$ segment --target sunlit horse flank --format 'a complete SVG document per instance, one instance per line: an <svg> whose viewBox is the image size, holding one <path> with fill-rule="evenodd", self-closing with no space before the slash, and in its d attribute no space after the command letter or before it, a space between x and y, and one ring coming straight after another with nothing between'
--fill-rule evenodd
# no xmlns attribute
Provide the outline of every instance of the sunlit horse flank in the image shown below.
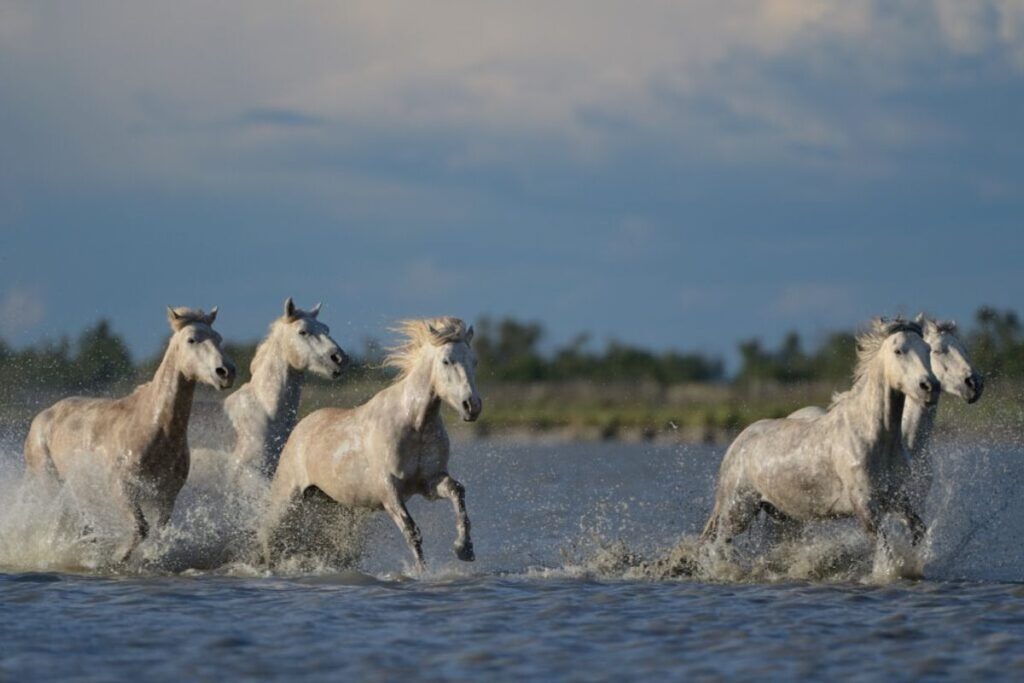
<svg viewBox="0 0 1024 683"><path fill-rule="evenodd" d="M737 437L724 456L719 474L714 508L702 534L703 541L727 542L745 530L760 510L800 521L849 516L856 516L870 535L877 537L884 512L898 512L908 521L915 543L923 536L924 527L898 483L906 476L899 471L906 465L901 439L901 425L906 396L930 405L936 402L940 384L930 369L929 348L922 338L922 328L915 322L875 320L869 330L857 338L858 356L852 389L840 396L823 416L807 420L782 418L755 422Z"/></svg>
<svg viewBox="0 0 1024 683"><path fill-rule="evenodd" d="M169 521L177 495L186 481L191 463L186 434L197 381L223 390L232 386L236 369L221 347L221 336L211 328L218 312L215 306L209 314L186 308L167 308L172 334L166 352L152 380L136 388L130 395L118 399L73 397L63 399L37 415L31 425L24 447L28 475L40 479L61 482L76 468L102 468L110 483L106 498L134 522L134 532L118 558L124 562L148 534L151 524L160 529Z"/></svg>
<svg viewBox="0 0 1024 683"><path fill-rule="evenodd" d="M442 401L448 403L466 421L475 421L482 411L482 402L475 385L476 357L470 346L474 331L456 317L404 321L397 329L406 340L388 356L387 364L400 370L398 379L361 406L352 409L328 408L311 413L296 426L284 449L272 484L270 507L260 534L265 557L271 560L273 533L289 508L306 490L314 488L346 506L385 510L403 534L419 568L424 566L420 531L404 505L411 496L419 494L433 500L444 497L452 502L456 515L457 537L454 547L456 556L465 562L475 559L462 485L447 473L450 446L440 409Z"/></svg>
<svg viewBox="0 0 1024 683"><path fill-rule="evenodd" d="M971 363L965 345L956 335L957 327L954 321L939 321L920 314L914 321L922 327L924 340L929 345L931 367L943 390L972 404L981 398L984 387L983 377ZM901 432L904 447L910 459L910 463L905 484L910 501L916 511L922 512L932 484L933 474L933 463L928 449L937 413L937 404L928 405L916 400L910 400L904 407ZM810 419L825 414L825 409L815 406L808 406L792 413L789 417L793 419Z"/></svg>
<svg viewBox="0 0 1024 683"><path fill-rule="evenodd" d="M348 357L331 337L329 328L318 320L320 303L307 312L297 308L289 297L285 302L283 314L272 323L267 337L259 344L251 363L251 379L225 400L224 407L233 425L235 440L232 452L236 463L253 467L269 477L273 475L282 449L296 423L305 371L309 370L323 377L338 379L348 363Z"/></svg>

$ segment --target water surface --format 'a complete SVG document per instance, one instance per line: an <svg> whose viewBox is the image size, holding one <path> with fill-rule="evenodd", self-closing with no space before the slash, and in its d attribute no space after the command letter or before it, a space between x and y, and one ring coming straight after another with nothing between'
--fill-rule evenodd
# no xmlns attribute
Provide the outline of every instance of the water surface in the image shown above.
<svg viewBox="0 0 1024 683"><path fill-rule="evenodd" d="M1010 446L949 445L938 453L939 474L926 516L931 528L922 581L905 580L878 559L854 524L818 525L806 537L766 549L762 523L742 545L738 569L719 576L667 578L639 563L670 554L678 541L699 530L709 509L721 448L640 444L519 444L474 442L457 444L451 470L467 486L478 562L462 564L450 553L455 523L448 503L416 500L410 507L423 532L429 570L414 576L401 537L384 517L370 518L360 559L349 567L320 556L270 570L246 557L243 528L260 506L259 487L240 499L224 498L229 484L215 453L201 453L165 538L147 543L146 561L118 571L96 559L116 525L92 510L91 542L68 536L52 507L18 488L15 449L6 449L0 521L0 678L106 680L145 676L146 680L301 677L318 679L472 678L562 678L586 680L644 676L896 679L988 677L1019 680L1024 672L1024 571L1021 561L1024 516L1016 505L1023 468L1021 450ZM77 504L88 511L88 496L80 493Z"/></svg>

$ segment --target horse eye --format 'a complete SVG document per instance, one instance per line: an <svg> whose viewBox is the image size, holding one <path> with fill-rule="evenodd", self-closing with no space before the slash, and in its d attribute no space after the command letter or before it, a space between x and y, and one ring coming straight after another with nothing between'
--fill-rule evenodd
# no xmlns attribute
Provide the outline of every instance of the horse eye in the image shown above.
<svg viewBox="0 0 1024 683"><path fill-rule="evenodd" d="M902 350L898 349L896 349L895 352L896 355L900 355L903 353Z"/></svg>
<svg viewBox="0 0 1024 683"><path fill-rule="evenodd" d="M187 340L189 344L194 344L196 343L196 339L194 338L190 338Z"/></svg>
<svg viewBox="0 0 1024 683"><path fill-rule="evenodd" d="M300 330L299 333L300 336L307 336L308 332L304 330Z"/></svg>
<svg viewBox="0 0 1024 683"><path fill-rule="evenodd" d="M446 358L444 361L443 359L443 364L446 366L450 365L450 363Z"/></svg>

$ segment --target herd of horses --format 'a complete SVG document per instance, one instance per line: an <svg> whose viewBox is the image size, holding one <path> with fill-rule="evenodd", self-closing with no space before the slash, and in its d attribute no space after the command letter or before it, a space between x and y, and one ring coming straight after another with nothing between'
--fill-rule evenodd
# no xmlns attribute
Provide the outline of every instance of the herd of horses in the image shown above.
<svg viewBox="0 0 1024 683"><path fill-rule="evenodd" d="M298 420L303 377L307 372L338 379L350 361L319 318L320 305L302 311L289 299L254 354L250 380L223 402L235 435L230 455L238 465L270 478L270 497L257 533L264 560L274 559L273 539L287 513L300 505L309 492L318 492L346 507L385 510L403 535L419 568L424 566L421 535L405 504L414 495L451 501L456 519L455 555L462 561L475 560L463 486L448 473L450 443L440 408L445 402L465 421L475 421L483 410L475 379L477 360L471 345L474 329L455 317L403 321L395 328L404 341L390 352L384 363L399 370L396 380L365 403L353 408L324 408ZM973 403L982 395L983 379L970 362L953 324L918 316L915 320L876 320L856 339L858 356L851 390L834 395L830 408L806 407L784 418L758 421L744 429L728 448L720 467L713 510L700 538L711 551L724 552L761 512L794 523L853 516L884 546L881 518L891 512L905 519L915 546L926 532L919 513L932 481L927 447L941 390ZM172 335L153 379L122 398L67 397L35 416L25 442L26 477L38 484L59 488L79 466L103 473L105 500L132 522L133 533L115 550L112 563L127 563L152 530L166 526L190 470L188 428L196 385L202 383L223 390L233 386L236 370L214 328L216 306L208 313L190 308L167 308Z"/></svg>

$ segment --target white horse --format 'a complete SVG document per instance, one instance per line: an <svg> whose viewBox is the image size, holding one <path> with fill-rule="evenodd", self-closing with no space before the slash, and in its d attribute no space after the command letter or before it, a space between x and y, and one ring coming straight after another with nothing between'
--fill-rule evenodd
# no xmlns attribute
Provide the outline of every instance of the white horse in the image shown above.
<svg viewBox="0 0 1024 683"><path fill-rule="evenodd" d="M320 309L319 303L307 312L297 308L289 297L285 302L283 315L272 323L267 338L258 346L251 364L251 379L225 400L224 408L232 423L235 435L233 454L236 463L250 466L269 476L273 475L282 449L296 423L305 371L309 370L321 376L337 379L348 363L348 357L331 337L329 328L317 319Z"/></svg>
<svg viewBox="0 0 1024 683"><path fill-rule="evenodd" d="M914 321L922 327L924 339L930 349L930 361L933 372L940 382L943 390L972 404L981 398L984 386L983 378L970 361L965 346L956 335L956 322L930 319L921 314ZM912 399L905 405L901 428L903 444L910 459L910 464L906 486L910 502L918 512L922 510L932 485L933 467L928 449L937 413L937 403L930 406ZM812 419L824 414L825 409L815 406L808 406L788 415L792 419Z"/></svg>
<svg viewBox="0 0 1024 683"><path fill-rule="evenodd" d="M728 541L745 530L760 510L800 521L848 516L857 516L868 533L876 537L882 514L892 510L905 516L916 541L923 532L923 525L895 484L903 476L898 472L905 465L900 428L906 396L930 405L936 402L940 384L930 369L929 350L921 336L921 327L913 322L875 320L870 330L858 337L858 360L852 389L840 397L825 415L809 420L779 419L757 421L742 432L729 448L720 467L714 508L701 539Z"/></svg>
<svg viewBox="0 0 1024 683"><path fill-rule="evenodd" d="M176 498L188 476L190 464L187 430L197 381L223 390L232 386L236 368L221 348L221 336L211 328L218 312L215 306L209 314L186 308L167 309L173 334L153 380L136 388L130 395L117 399L73 397L63 399L34 417L24 447L28 474L42 480L55 480L60 484L77 467L99 468L110 480L109 500L134 522L134 532L121 558L124 562L148 534L151 522L159 529L169 521Z"/></svg>
<svg viewBox="0 0 1024 683"><path fill-rule="evenodd" d="M311 413L296 426L284 449L271 486L271 503L260 534L265 557L270 560L272 535L291 505L307 490L316 489L342 505L385 510L404 535L419 567L424 566L420 533L404 503L416 493L432 500L448 498L454 506L457 526L455 554L462 561L474 560L464 487L447 473L450 443L440 412L442 400L456 410L466 422L477 420L483 404L475 386L476 357L470 346L474 331L457 318L448 317L429 320L403 321L398 329L407 339L388 356L387 364L400 370L400 378L366 403L353 409L327 408Z"/></svg>

